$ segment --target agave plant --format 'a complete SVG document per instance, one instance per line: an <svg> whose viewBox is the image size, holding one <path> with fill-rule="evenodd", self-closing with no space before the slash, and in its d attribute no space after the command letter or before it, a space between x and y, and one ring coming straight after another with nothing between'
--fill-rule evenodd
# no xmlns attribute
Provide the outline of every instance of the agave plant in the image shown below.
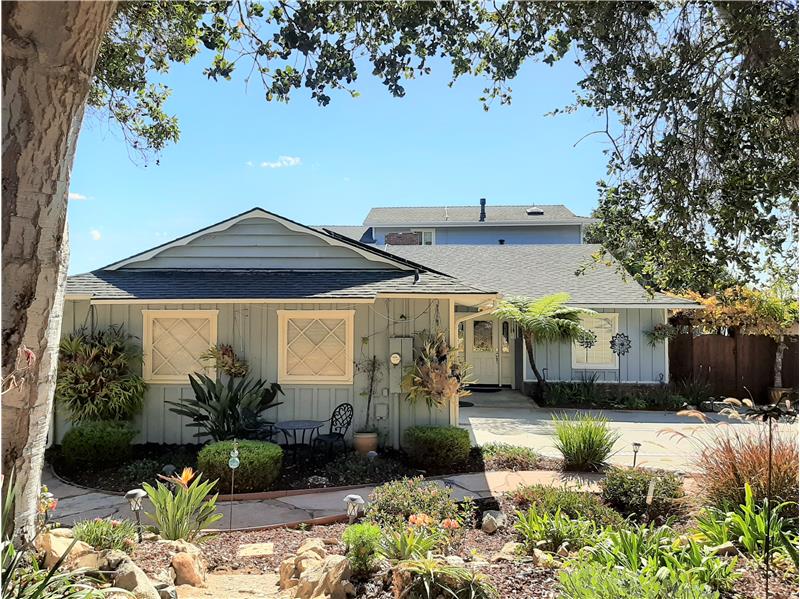
<svg viewBox="0 0 800 599"><path fill-rule="evenodd" d="M181 402L167 401L172 412L190 418L192 422L186 425L200 429L194 436L200 438L209 437L214 441L257 437L274 423L261 419L261 413L282 404L275 401L278 394L283 394L280 385L259 379L255 381L245 378L238 380L230 378L224 383L200 373L189 375L190 382L195 394L195 399L188 399Z"/></svg>

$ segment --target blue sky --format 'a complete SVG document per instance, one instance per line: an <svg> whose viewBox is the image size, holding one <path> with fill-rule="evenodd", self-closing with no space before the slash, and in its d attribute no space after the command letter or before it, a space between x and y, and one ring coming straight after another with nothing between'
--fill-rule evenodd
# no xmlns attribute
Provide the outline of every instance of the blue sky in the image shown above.
<svg viewBox="0 0 800 599"><path fill-rule="evenodd" d="M435 67L432 76L407 82L405 98L393 98L365 68L356 84L360 98L336 92L328 107L320 107L301 89L288 104L267 103L259 83L244 84L240 76L229 82L209 82L202 74L205 57L200 56L187 65L176 65L164 81L174 90L167 109L180 117L181 140L161 153L159 165L135 162L120 133L98 115L86 114L72 175L69 214L71 251L70 274L89 271L257 206L308 224L360 224L371 206L476 204L481 196L490 204L563 203L577 213L587 215L597 203L596 181L606 174L603 137L592 135L573 148L582 136L601 127L598 117L589 112L553 117L544 114L570 102L581 73L568 61L553 68L538 64L527 65L513 86L513 104L508 106L495 105L486 113L478 99L484 84L480 79L463 79L450 88L447 67Z"/></svg>

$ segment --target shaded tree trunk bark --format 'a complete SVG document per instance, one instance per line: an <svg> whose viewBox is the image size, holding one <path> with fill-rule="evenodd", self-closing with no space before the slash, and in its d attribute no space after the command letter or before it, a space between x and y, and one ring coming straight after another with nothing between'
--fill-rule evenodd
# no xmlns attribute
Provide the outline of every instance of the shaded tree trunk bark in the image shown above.
<svg viewBox="0 0 800 599"><path fill-rule="evenodd" d="M66 217L69 178L79 132L98 51L117 2L3 2L2 7L2 73L3 143L2 166L3 203L2 220L2 373L4 378L14 369L18 348L25 346L37 355L31 382L4 392L2 399L2 464L4 473L16 472L17 494L15 513L17 539L32 537L44 455L50 423L68 256Z"/></svg>
<svg viewBox="0 0 800 599"><path fill-rule="evenodd" d="M780 335L778 340L774 365L774 388L783 388L782 372L784 351L787 347L784 335Z"/></svg>
<svg viewBox="0 0 800 599"><path fill-rule="evenodd" d="M533 337L531 333L523 332L523 338L530 366L537 380L537 393L536 391L537 398L541 398L543 396L546 386L546 382L544 378L541 374L534 360L533 341Z"/></svg>

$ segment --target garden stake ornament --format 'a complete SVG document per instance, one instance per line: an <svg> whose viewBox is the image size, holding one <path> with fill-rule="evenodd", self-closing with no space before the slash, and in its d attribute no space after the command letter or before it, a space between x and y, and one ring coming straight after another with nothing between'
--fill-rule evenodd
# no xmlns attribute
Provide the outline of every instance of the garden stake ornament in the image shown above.
<svg viewBox="0 0 800 599"><path fill-rule="evenodd" d="M616 334L611 338L610 345L611 350L618 358L618 400L621 400L621 357L625 356L631 349L631 339L625 334L620 332Z"/></svg>
<svg viewBox="0 0 800 599"><path fill-rule="evenodd" d="M597 335L592 331L587 329L582 332L578 340L578 344L585 349L584 376L584 380L586 380L586 376L588 363L588 352L596 343L597 339Z"/></svg>
<svg viewBox="0 0 800 599"><path fill-rule="evenodd" d="M233 448L230 454L230 458L228 462L228 465L231 470L231 496L230 505L229 528L230 532L232 529L234 494L235 470L239 467L240 463L238 447L238 442L234 438L233 444Z"/></svg>

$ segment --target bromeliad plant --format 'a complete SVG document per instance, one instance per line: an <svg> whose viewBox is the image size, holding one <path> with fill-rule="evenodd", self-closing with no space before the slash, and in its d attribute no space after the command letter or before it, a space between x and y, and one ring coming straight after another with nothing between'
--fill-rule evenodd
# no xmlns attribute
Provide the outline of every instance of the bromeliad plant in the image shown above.
<svg viewBox="0 0 800 599"><path fill-rule="evenodd" d="M181 402L167 401L172 412L190 418L192 422L187 425L199 429L194 436L200 438L209 437L214 441L259 438L272 423L261 418L260 414L283 403L276 401L277 394L284 394L279 384L261 380L253 381L247 377L237 381L231 377L224 383L218 379L213 379L202 373L188 376L195 395L195 399L188 399Z"/></svg>
<svg viewBox="0 0 800 599"><path fill-rule="evenodd" d="M135 338L123 331L122 326L112 326L96 332L81 329L65 337L60 343L58 373L55 396L68 410L72 422L111 420L128 420L141 409L146 388L144 380L132 371L142 361L141 350L131 341Z"/></svg>
<svg viewBox="0 0 800 599"><path fill-rule="evenodd" d="M146 483L141 486L146 492L153 506L154 512L146 514L155 524L161 537L168 540L184 540L189 541L202 540L201 533L223 517L222 513L216 513L216 502L218 493L206 500L216 485L216 481L201 481L201 475L196 473L190 468L185 468L181 475L169 477L158 475L170 485L158 481L156 488Z"/></svg>

